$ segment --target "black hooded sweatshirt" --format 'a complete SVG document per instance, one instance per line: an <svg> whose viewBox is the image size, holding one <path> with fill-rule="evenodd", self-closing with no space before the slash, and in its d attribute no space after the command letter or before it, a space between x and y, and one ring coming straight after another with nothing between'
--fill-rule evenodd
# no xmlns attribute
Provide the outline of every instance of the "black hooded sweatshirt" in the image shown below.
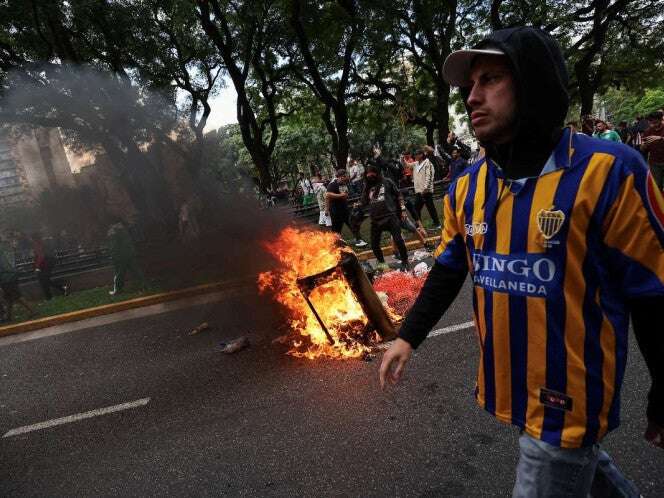
<svg viewBox="0 0 664 498"><path fill-rule="evenodd" d="M516 179L539 176L544 165L562 136L562 127L569 107L568 76L561 50L556 40L542 31L527 26L500 30L493 33L473 48L498 48L504 52L512 71L516 98L515 137L510 143L502 144L483 143L487 156L500 166L507 178ZM458 272L440 264L435 263L413 307L407 316L399 332L398 336L417 348L457 296L467 276L467 272ZM664 346L664 335L652 333L649 327L648 309L664 308L664 297L652 297L631 301L630 306L635 335L652 376L652 387L649 395L648 418L664 428ZM466 102L471 88L460 88L462 96Z"/></svg>

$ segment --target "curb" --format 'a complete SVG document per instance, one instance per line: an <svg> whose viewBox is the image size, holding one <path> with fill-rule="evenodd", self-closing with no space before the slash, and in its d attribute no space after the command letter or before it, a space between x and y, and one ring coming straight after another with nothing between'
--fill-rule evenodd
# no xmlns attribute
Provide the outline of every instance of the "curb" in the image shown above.
<svg viewBox="0 0 664 498"><path fill-rule="evenodd" d="M356 254L360 261L366 261L374 258L373 250L368 250ZM419 240L413 240L405 243L408 250L422 248L423 246ZM391 245L381 248L385 255L390 255L394 253L393 245ZM440 240L440 236L435 236L426 238L426 242L434 242L438 243Z"/></svg>
<svg viewBox="0 0 664 498"><path fill-rule="evenodd" d="M254 282L255 277L210 283L184 289L146 296L95 307L18 323L11 325L0 327L0 337L24 333L44 328L87 319L123 311L201 295L223 290L241 287Z"/></svg>

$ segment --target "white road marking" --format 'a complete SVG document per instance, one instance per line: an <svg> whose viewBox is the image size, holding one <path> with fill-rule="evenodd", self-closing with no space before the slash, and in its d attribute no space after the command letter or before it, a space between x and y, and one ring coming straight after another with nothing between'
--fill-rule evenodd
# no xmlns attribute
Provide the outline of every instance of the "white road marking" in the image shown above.
<svg viewBox="0 0 664 498"><path fill-rule="evenodd" d="M454 332L474 327L476 322L470 321L462 323L445 327L440 329L437 329L429 333L428 338L436 337L442 335L448 334ZM378 349L384 350L389 348L389 347L393 341L388 341L390 342L383 343L378 346Z"/></svg>
<svg viewBox="0 0 664 498"><path fill-rule="evenodd" d="M27 426L20 427L9 431L3 435L3 438L10 437L65 424L79 421L85 419L117 412L143 406L149 403L150 398L145 398L130 402L107 407L56 419L50 420Z"/></svg>
<svg viewBox="0 0 664 498"><path fill-rule="evenodd" d="M459 324L449 326L439 329L432 331L428 336L429 338L438 336L465 329L471 328L475 326L475 321L470 321Z"/></svg>

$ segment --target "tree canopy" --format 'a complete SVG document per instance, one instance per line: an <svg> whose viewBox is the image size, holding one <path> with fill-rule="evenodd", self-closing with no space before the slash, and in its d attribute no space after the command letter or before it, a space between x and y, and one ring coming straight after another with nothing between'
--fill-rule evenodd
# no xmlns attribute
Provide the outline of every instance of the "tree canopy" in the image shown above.
<svg viewBox="0 0 664 498"><path fill-rule="evenodd" d="M362 159L376 142L390 153L417 143L443 142L451 125L450 110L459 99L442 78L443 61L452 50L472 45L493 29L526 24L551 32L561 42L570 72L570 94L580 114L591 114L600 100L612 116L622 118L661 105L660 75L664 56L663 19L660 0L593 0L589 2L553 0L454 0L443 2L431 0L164 0L8 0L0 4L0 114L5 124L60 127L72 147L102 149L111 159L133 199L146 209L138 178L158 166L137 157L144 144L159 143L185 162L193 175L214 169L223 183L236 176L231 169L254 176L259 187L266 192L298 170L324 170L344 166L349 155ZM214 110L209 102L224 84L237 93L237 124L207 137L204 131Z"/></svg>

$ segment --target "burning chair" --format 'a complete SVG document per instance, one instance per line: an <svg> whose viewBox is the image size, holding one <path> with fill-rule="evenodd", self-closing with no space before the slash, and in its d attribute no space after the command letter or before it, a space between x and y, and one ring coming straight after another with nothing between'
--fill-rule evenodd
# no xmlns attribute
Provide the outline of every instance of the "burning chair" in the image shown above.
<svg viewBox="0 0 664 498"><path fill-rule="evenodd" d="M306 302L325 334L330 345L334 345L335 341L309 297L312 291L318 286L329 282L334 279L345 279L360 305L366 316L367 321L359 335L355 334L353 338L369 345L371 333L377 332L384 341L393 339L397 336L395 328L354 253L343 251L341 260L337 265L317 274L299 278L297 282Z"/></svg>
<svg viewBox="0 0 664 498"><path fill-rule="evenodd" d="M332 358L344 358L361 357L371 352L373 346L382 340L390 340L396 336L395 323L400 317L384 308L354 253L340 246L340 242L334 233L288 227L282 231L276 240L266 243L266 248L282 262L279 269L261 274L259 278L259 289L263 292L270 290L278 302L284 306L288 326L291 331L286 341L292 346L288 353L295 356L312 359L322 356Z"/></svg>

